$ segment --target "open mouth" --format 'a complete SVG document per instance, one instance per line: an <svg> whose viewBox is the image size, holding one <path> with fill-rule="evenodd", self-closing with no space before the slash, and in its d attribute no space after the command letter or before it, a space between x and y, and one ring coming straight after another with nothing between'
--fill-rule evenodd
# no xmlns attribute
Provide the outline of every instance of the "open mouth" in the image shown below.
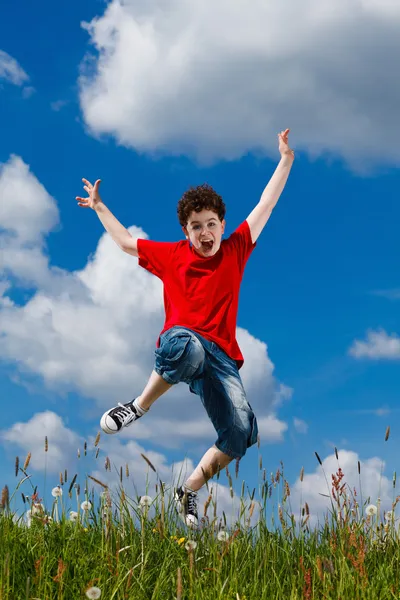
<svg viewBox="0 0 400 600"><path fill-rule="evenodd" d="M201 247L203 251L209 251L211 250L213 246L213 242L211 241L204 241L202 242L201 243Z"/></svg>

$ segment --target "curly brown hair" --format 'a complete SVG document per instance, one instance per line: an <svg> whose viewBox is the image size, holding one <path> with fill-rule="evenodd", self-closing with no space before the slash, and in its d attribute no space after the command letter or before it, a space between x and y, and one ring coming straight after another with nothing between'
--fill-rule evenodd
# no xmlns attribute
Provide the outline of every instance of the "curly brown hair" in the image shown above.
<svg viewBox="0 0 400 600"><path fill-rule="evenodd" d="M216 213L221 221L224 219L226 211L225 205L221 196L217 194L211 186L205 183L196 187L189 188L182 196L178 203L177 208L178 218L181 226L186 228L191 212L201 212L203 209L210 210Z"/></svg>

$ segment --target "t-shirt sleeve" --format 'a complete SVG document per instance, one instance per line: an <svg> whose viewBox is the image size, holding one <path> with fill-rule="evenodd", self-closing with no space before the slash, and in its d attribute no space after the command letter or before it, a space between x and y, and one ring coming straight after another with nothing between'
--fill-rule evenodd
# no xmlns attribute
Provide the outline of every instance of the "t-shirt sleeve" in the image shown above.
<svg viewBox="0 0 400 600"><path fill-rule="evenodd" d="M241 271L243 271L247 262L247 261L257 244L252 242L250 228L246 219L239 226L230 236L228 239L230 244L237 254L240 268Z"/></svg>
<svg viewBox="0 0 400 600"><path fill-rule="evenodd" d="M139 238L137 242L139 265L158 277L163 280L166 268L169 265L173 249L176 245L176 243L166 242L160 242Z"/></svg>

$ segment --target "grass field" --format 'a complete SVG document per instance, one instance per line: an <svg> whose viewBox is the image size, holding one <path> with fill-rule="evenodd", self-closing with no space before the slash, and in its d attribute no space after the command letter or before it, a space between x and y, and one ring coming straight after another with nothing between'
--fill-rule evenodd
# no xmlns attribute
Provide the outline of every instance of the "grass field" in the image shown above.
<svg viewBox="0 0 400 600"><path fill-rule="evenodd" d="M89 598L146 600L173 599L287 600L320 598L336 600L365 599L381 600L400 598L400 559L398 529L395 513L399 498L395 497L395 475L393 479L393 505L391 511L384 513L368 500L360 507L355 491L348 488L339 465L336 473L326 475L331 509L316 523L306 502L295 515L291 510L289 484L285 479L282 467L268 478L264 470L260 470L260 487L245 496L243 484L238 511L233 520L218 512L218 503L210 492L206 502L198 508L202 526L196 531L187 530L175 514L168 489L160 481L155 487L153 496L130 498L125 490L129 467L119 470L119 487L112 490L100 481L87 475L81 482L75 475L69 482L67 473L60 474L60 482L52 489L52 505L45 507L30 476L29 455L22 466L16 461L15 471L18 483L11 494L7 486L3 487L0 509L0 600L66 599L73 600ZM23 502L26 512L14 510L18 500ZM236 476L227 470L228 479L231 489ZM29 496L20 490L30 485Z"/></svg>

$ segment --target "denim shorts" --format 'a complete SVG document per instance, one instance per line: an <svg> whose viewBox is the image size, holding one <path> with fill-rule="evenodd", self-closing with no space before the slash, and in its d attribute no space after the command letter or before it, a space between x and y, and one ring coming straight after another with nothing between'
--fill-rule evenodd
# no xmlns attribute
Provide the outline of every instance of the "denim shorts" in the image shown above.
<svg viewBox="0 0 400 600"><path fill-rule="evenodd" d="M175 326L160 335L160 345L155 351L155 371L166 381L171 384L182 382L188 383L191 392L199 396L218 435L215 445L222 452L235 459L242 458L248 448L257 442L258 431L256 418L247 400L236 362L231 358L216 344L206 339L196 332L184 327Z"/></svg>

